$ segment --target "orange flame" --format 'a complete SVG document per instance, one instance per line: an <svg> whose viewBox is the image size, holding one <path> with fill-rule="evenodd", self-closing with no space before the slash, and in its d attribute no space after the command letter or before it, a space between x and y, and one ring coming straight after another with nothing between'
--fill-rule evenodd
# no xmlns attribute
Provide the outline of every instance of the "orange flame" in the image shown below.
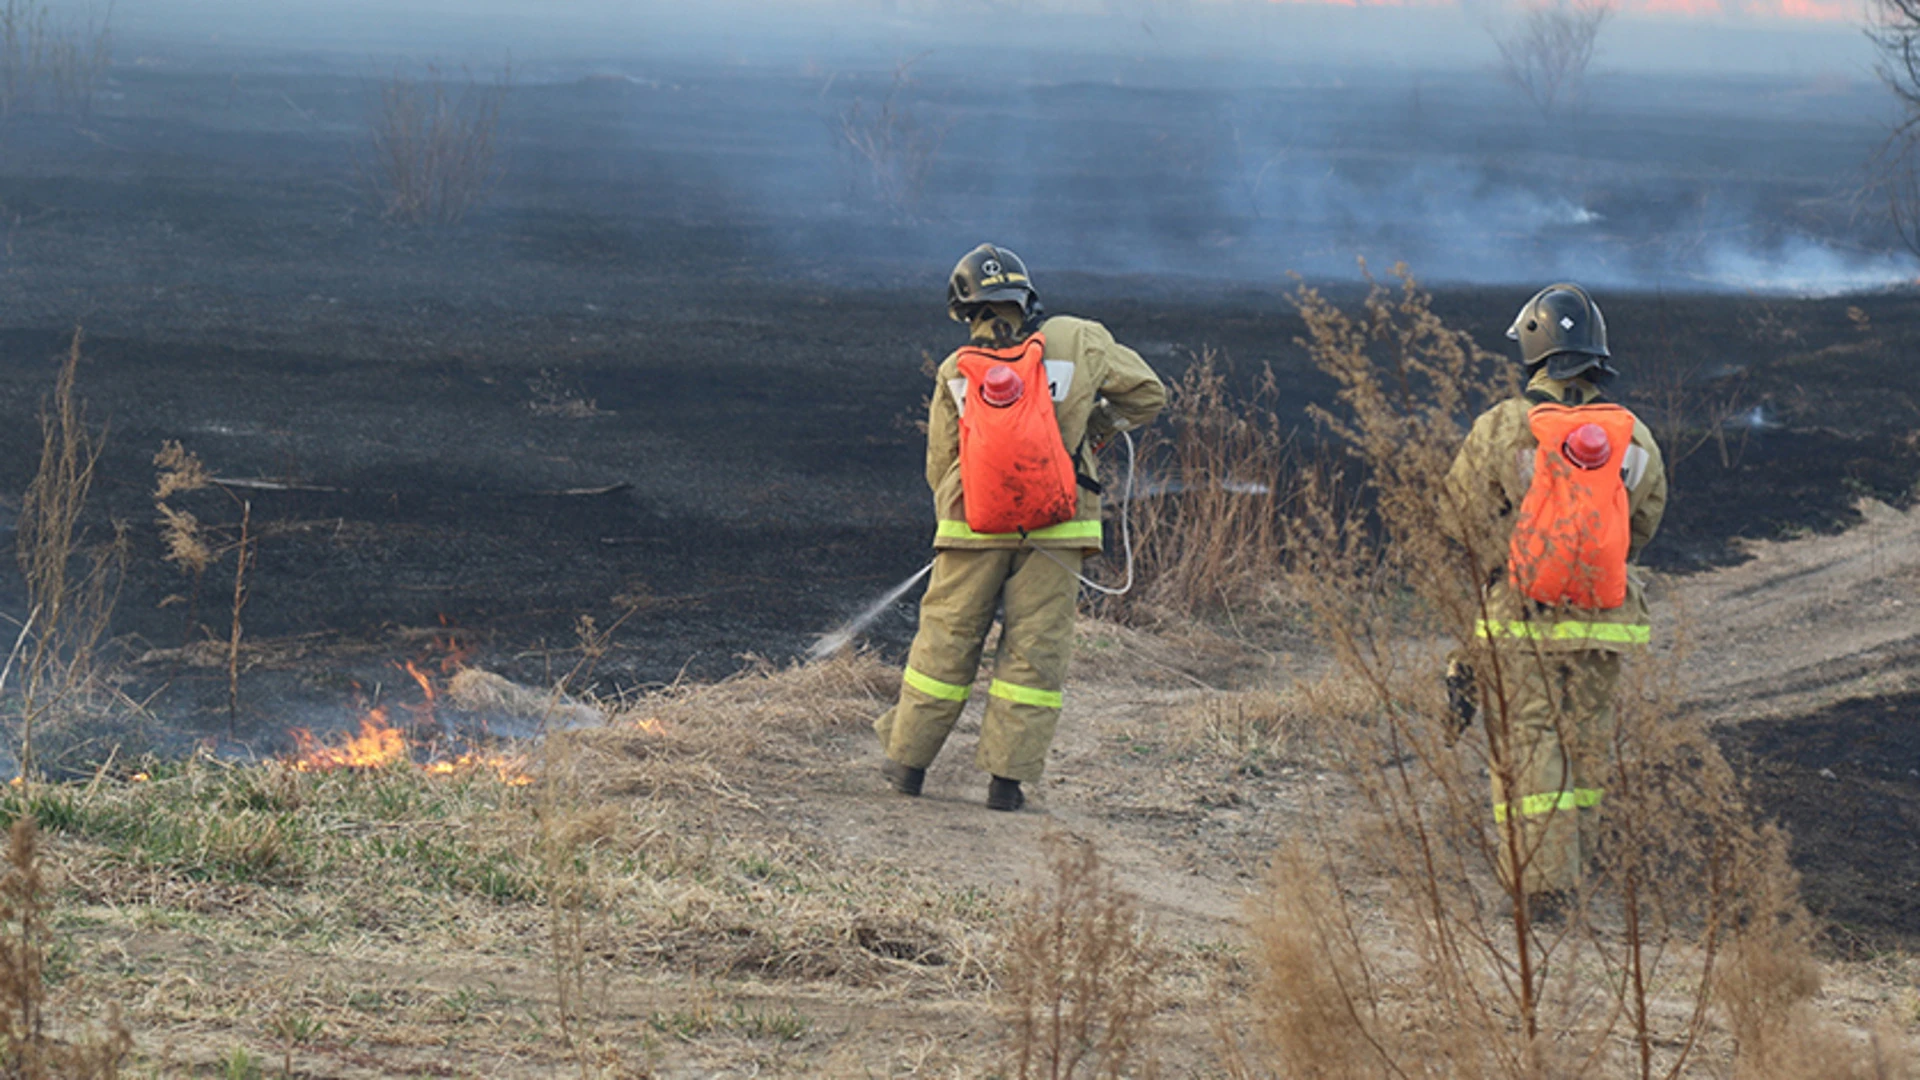
<svg viewBox="0 0 1920 1080"><path fill-rule="evenodd" d="M399 730L391 726L385 708L376 708L361 719L360 732L341 746L329 746L321 743L306 729L293 732L299 752L293 763L296 770L306 772L322 772L343 769L367 770L382 768L409 758L407 740Z"/></svg>
<svg viewBox="0 0 1920 1080"><path fill-rule="evenodd" d="M385 706L372 709L361 719L359 733L338 746L323 744L304 728L293 732L297 750L289 763L300 772L362 771L380 769L402 763L413 764L416 747L399 728L394 727ZM451 759L430 760L417 767L429 776L449 776L490 773L509 786L527 786L533 780L525 771L525 757L475 752L468 752ZM432 677L412 660L401 666L423 692L423 704L399 706L413 716L416 727L424 722L433 727L438 694Z"/></svg>

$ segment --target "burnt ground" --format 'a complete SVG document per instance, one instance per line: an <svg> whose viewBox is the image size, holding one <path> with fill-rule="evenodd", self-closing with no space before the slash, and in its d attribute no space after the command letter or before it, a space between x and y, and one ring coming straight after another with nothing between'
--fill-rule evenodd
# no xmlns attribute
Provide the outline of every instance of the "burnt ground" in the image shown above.
<svg viewBox="0 0 1920 1080"><path fill-rule="evenodd" d="M904 217L862 218L826 135L817 86L783 76L704 72L648 83L590 78L517 91L503 132L508 170L493 201L456 227L397 229L369 211L355 157L364 140L366 79L327 71L240 74L161 66L117 72L115 93L85 122L18 117L1 132L0 197L9 218L0 313L0 491L24 490L38 451L34 415L73 324L88 327L81 393L110 430L91 505L93 536L125 523L131 559L113 630L132 696L150 702L160 746L239 736L229 749L276 752L293 726L337 728L405 678L396 663L459 648L490 669L536 684L576 665L575 620L626 621L591 677L601 692L737 670L744 652L785 658L923 563L931 524L913 423L928 390L921 366L955 342L940 296L950 258L982 237L978 201ZM1907 360L1920 345L1920 294L1898 291L1831 299L1617 290L1605 294L1626 399L1654 422L1674 453L1675 500L1650 562L1684 572L1740 562L1738 541L1843 531L1861 495L1907 504L1920 477L1920 384ZM1138 190L1178 189L1193 148L1177 139L1089 188L1067 170L1045 177L1038 217L1011 219L1056 310L1095 315L1172 377L1202 348L1218 349L1244 381L1271 364L1285 412L1299 420L1328 386L1304 364L1284 284L1245 285L1196 273L1219 243L1244 267L1264 233L1218 197L1132 206ZM231 733L223 672L170 649L225 637L231 555L197 585L161 557L150 458L173 439L225 478L279 480L307 490L249 491L257 550L244 617L251 650ZM1863 913L1822 898L1868 895L1826 884L1823 867L1875 865L1882 814L1852 834L1815 820L1825 751L1866 721L1822 716L1767 727L1755 774L1763 805L1809 831L1800 849L1814 899L1841 920L1913 930L1913 912L1892 894ZM1754 202L1810 228L1839 214L1809 194L1837 151L1830 130L1798 121L1765 152L1715 150ZM1110 115L1180 131L1193 100L1080 84L1016 103L1020 109ZM1526 288L1440 287L1440 312L1493 349ZM1185 260L1128 261L1126 244L1069 247L1065 238L1125 227L1165 245L1192 236ZM240 505L218 489L173 499L231 539ZM1124 275L1045 271L1049 239L1087 265L1125 267ZM908 604L873 628L874 643L898 651L911 629ZM815 186L774 193L740 179L791 167ZM1595 196L1618 218L1644 202L1623 179ZM18 577L0 578L0 610L25 610ZM1625 113L1604 127L1622 147L1642 136ZM1376 172L1392 164L1384 149L1345 146ZM1647 159L1688 142L1678 120ZM1910 805L1920 778L1882 777ZM1084 222L1047 217L1085 202Z"/></svg>
<svg viewBox="0 0 1920 1080"><path fill-rule="evenodd" d="M1803 875L1802 890L1809 907L1831 924L1836 941L1848 946L1878 947L1920 939L1920 723L1920 694L1845 701L1806 717L1749 722L1731 731L1725 742L1748 772L1755 801L1790 831L1796 865Z"/></svg>

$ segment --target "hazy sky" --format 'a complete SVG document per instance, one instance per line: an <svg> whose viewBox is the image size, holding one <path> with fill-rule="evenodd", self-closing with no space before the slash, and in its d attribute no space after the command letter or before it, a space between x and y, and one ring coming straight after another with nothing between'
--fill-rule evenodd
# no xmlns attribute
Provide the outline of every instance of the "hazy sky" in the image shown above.
<svg viewBox="0 0 1920 1080"><path fill-rule="evenodd" d="M698 4L644 0L154 0L118 6L114 18L129 43L222 48L240 44L357 57L379 54L454 56L510 49L516 58L533 62L570 57L654 59L702 54L740 62L885 61L904 50L964 50L982 47L982 28L1004 23L1016 49L1270 60L1277 64L1381 64L1399 67L1468 67L1490 63L1490 32L1513 23L1517 0L1020 0L705 0ZM1873 54L1858 26L1871 0L1613 0L1621 13L1605 31L1595 68L1619 70L1688 70L1801 75L1869 75Z"/></svg>

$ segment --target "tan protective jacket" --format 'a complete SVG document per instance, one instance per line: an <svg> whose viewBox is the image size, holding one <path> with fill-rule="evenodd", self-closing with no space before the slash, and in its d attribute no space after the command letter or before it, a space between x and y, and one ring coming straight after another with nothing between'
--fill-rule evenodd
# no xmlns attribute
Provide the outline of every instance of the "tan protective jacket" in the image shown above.
<svg viewBox="0 0 1920 1080"><path fill-rule="evenodd" d="M1546 651L1560 652L1592 650L1619 652L1646 645L1651 637L1642 576L1630 565L1627 600L1619 609L1605 610L1543 605L1527 598L1508 583L1507 564L1513 522L1530 485L1537 444L1527 418L1535 401L1517 398L1496 405L1478 417L1446 477L1449 513L1442 516L1449 536L1478 555L1486 588L1487 611L1474 630L1479 639L1533 642ZM1655 535L1667 504L1668 482L1660 449L1645 424L1636 419L1632 445L1622 469L1629 498L1631 564ZM1567 381L1548 379L1542 370L1528 383L1528 393L1568 405L1592 404L1600 399L1600 392L1584 378Z"/></svg>
<svg viewBox="0 0 1920 1080"><path fill-rule="evenodd" d="M1038 329L1047 342L1044 357L1062 439L1082 476L1098 481L1094 444L1151 422L1166 403L1166 388L1136 352L1118 343L1100 323L1068 316L1047 318ZM957 351L940 364L928 421L927 480L933 491L938 521L934 547L969 549L1035 547L1074 548L1096 553L1102 547L1101 497L1083 487L1079 492L1074 519L1026 534L979 534L967 527L959 468L959 414L967 393L966 380L958 374Z"/></svg>

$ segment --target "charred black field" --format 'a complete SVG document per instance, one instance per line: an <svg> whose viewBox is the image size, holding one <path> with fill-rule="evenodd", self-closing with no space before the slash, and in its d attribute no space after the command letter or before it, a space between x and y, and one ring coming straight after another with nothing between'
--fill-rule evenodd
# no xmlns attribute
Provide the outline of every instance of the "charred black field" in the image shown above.
<svg viewBox="0 0 1920 1080"><path fill-rule="evenodd" d="M1035 269L1050 309L1099 318L1170 378L1213 349L1245 387L1270 366L1305 452L1320 439L1304 410L1329 394L1298 344L1289 270L1354 293L1353 257L1407 261L1446 318L1497 350L1512 310L1547 279L1576 276L1599 289L1625 376L1617 390L1669 437L1675 499L1649 563L1682 574L1741 560L1740 542L1845 530L1861 497L1906 506L1920 481L1920 294L1895 284L1909 268L1844 195L1872 145L1874 86L1679 80L1596 98L1580 165L1541 141L1541 127L1481 121L1502 103L1484 76L1295 77L1262 94L1230 93L1190 70L1173 87L1084 61L1013 89L969 94L963 61L932 60L903 82L887 63L849 71L659 64L517 75L501 117L498 185L459 223L408 227L383 220L368 198L367 119L380 68L306 59L216 59L195 52L128 62L85 119L16 116L0 127L0 199L6 230L0 310L0 491L24 491L39 455L38 408L77 326L85 329L79 391L106 434L88 521L96 539L123 523L131 555L110 644L167 750L209 739L232 753L280 753L292 728L339 729L367 698L412 699L404 664L459 653L535 685L579 663L578 620L620 628L590 677L601 693L737 671L747 653L783 661L925 562L931 525L915 425L930 387L924 367L957 342L942 296L951 259L983 238L1017 247ZM170 500L222 530L248 516L251 541L238 710L229 716L226 672L202 644L227 640L233 564L219 561L199 579L167 560L157 522L154 455L173 441L229 483ZM1747 735L1763 807L1801 825L1825 816L1815 742L1879 720L1872 702L1819 722ZM1827 829L1807 833L1811 899L1851 925L1915 934L1913 897L1850 891L1840 865L1887 854L1878 839ZM902 153L927 156L909 191L843 146L849 116L885 104L916 124ZM1920 778L1892 768L1872 777L1908 815ZM912 631L905 605L869 635L895 653ZM25 610L20 578L0 577L0 610ZM1656 113L1653 103L1682 90L1688 107Z"/></svg>

